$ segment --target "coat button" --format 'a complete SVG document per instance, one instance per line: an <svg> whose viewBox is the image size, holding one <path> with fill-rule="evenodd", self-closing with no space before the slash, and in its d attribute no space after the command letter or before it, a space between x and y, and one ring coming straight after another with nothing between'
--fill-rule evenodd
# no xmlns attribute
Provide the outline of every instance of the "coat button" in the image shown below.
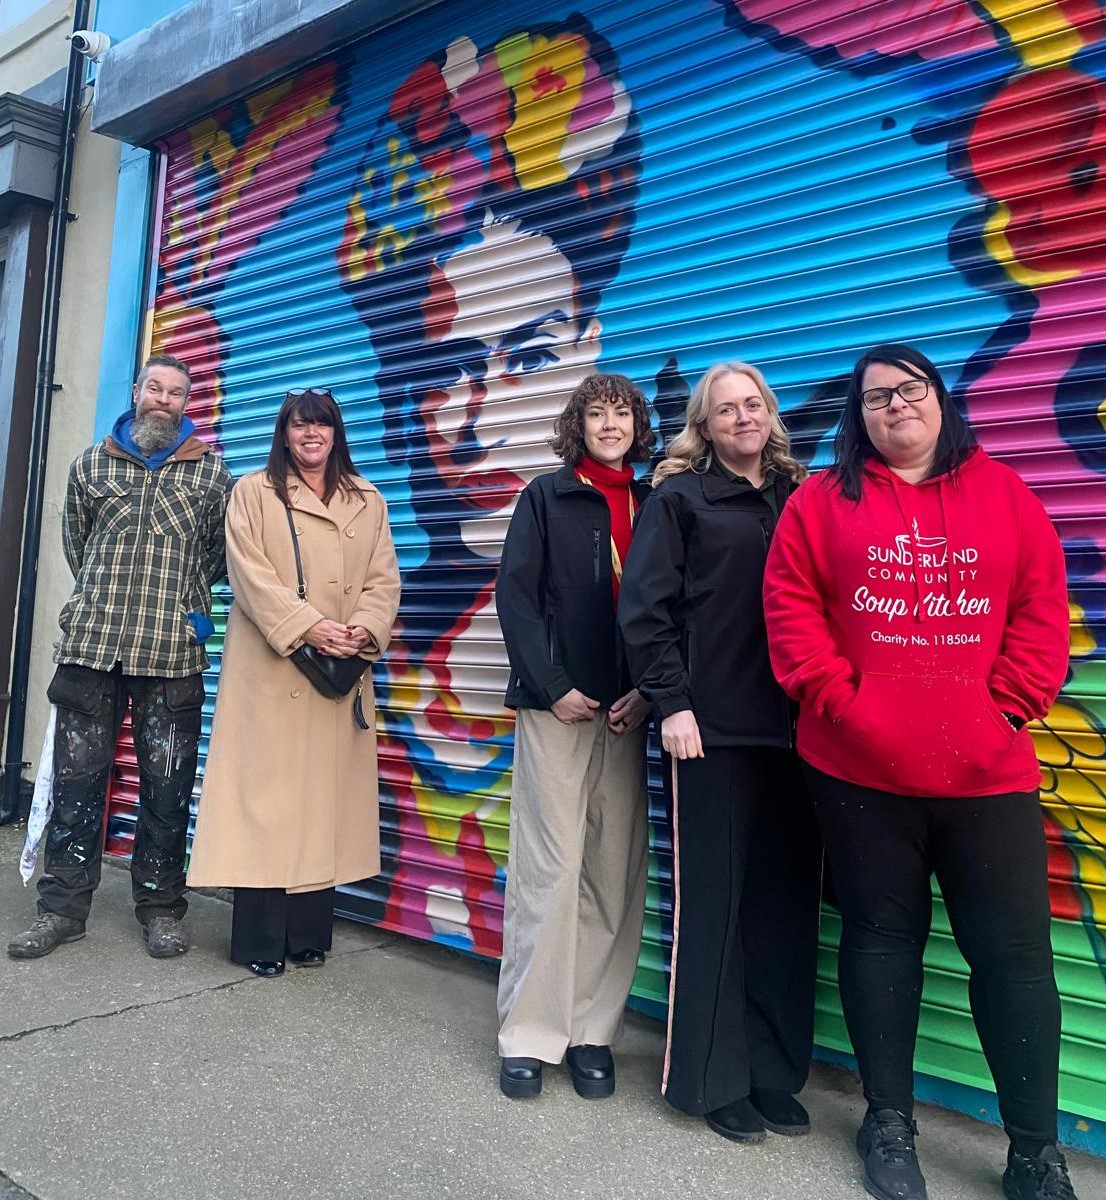
<svg viewBox="0 0 1106 1200"><path fill-rule="evenodd" d="M297 687L291 690L290 694L292 698L298 698L300 695L300 689Z"/></svg>
<svg viewBox="0 0 1106 1200"><path fill-rule="evenodd" d="M302 536L303 532L303 528L300 526L296 526L296 532L298 536Z"/></svg>
<svg viewBox="0 0 1106 1200"><path fill-rule="evenodd" d="M355 535L355 531L351 528L346 528L346 536L349 538L353 538Z"/></svg>
<svg viewBox="0 0 1106 1200"><path fill-rule="evenodd" d="M352 585L347 584L344 588L344 593L349 594L352 590Z"/></svg>

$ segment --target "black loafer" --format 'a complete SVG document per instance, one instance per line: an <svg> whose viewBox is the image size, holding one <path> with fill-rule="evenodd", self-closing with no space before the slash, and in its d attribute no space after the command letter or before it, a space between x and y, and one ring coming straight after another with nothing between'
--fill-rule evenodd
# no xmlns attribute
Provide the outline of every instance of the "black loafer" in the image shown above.
<svg viewBox="0 0 1106 1200"><path fill-rule="evenodd" d="M566 1053L566 1060L576 1092L583 1098L606 1098L615 1091L615 1066L609 1046L581 1045L569 1047Z"/></svg>
<svg viewBox="0 0 1106 1200"><path fill-rule="evenodd" d="M285 964L281 961L267 961L255 960L247 963L247 970L260 977L269 978L281 975L285 969Z"/></svg>
<svg viewBox="0 0 1106 1200"><path fill-rule="evenodd" d="M783 1136L801 1136L810 1132L810 1120L807 1111L790 1093L781 1089L753 1088L750 1093L750 1100L760 1117L766 1129Z"/></svg>
<svg viewBox="0 0 1106 1200"><path fill-rule="evenodd" d="M288 960L296 967L316 967L324 965L326 960L326 955L324 951L316 949L309 949L302 952L288 954Z"/></svg>
<svg viewBox="0 0 1106 1200"><path fill-rule="evenodd" d="M765 1124L747 1096L705 1114L705 1120L710 1128L729 1140L749 1144L764 1142L767 1136Z"/></svg>
<svg viewBox="0 0 1106 1200"><path fill-rule="evenodd" d="M540 1060L528 1057L505 1057L501 1059L500 1084L503 1094L511 1098L526 1098L540 1094L542 1087L542 1064Z"/></svg>

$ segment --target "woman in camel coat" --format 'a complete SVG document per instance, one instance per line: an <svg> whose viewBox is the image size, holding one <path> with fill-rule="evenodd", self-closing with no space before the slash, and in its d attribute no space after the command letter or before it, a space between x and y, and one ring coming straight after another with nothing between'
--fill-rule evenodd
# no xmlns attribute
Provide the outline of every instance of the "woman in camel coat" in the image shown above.
<svg viewBox="0 0 1106 1200"><path fill-rule="evenodd" d="M290 392L278 417L268 468L240 479L233 490L226 518L228 573L235 599L228 621L218 698L188 879L191 886L232 886L236 890L231 957L259 975L279 975L288 957L297 965L321 965L329 948L334 886L376 875L380 870L375 720L370 671L365 673L361 701L367 731L354 720L356 690L336 701L319 694L288 656L305 642L339 658L359 654L367 666L387 649L401 585L383 497L352 466L338 407L328 392ZM299 599L294 548L282 491L296 529L308 599Z"/></svg>

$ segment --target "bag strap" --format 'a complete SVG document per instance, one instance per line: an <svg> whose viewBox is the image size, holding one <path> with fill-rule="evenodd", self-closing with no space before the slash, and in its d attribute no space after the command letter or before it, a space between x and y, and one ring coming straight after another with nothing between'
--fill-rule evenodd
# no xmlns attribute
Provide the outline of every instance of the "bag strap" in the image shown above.
<svg viewBox="0 0 1106 1200"><path fill-rule="evenodd" d="M292 540L297 574L297 593L301 601L306 603L307 594L303 571L298 539L290 507L286 506L285 510Z"/></svg>

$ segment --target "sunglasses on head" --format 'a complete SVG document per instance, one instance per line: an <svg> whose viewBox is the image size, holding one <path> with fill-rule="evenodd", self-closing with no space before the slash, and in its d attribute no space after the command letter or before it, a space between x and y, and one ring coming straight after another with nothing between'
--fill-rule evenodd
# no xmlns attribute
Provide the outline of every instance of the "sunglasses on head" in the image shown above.
<svg viewBox="0 0 1106 1200"><path fill-rule="evenodd" d="M329 388L297 388L289 389L286 393L287 398L301 398L307 396L318 398L325 398L333 400L334 398Z"/></svg>

